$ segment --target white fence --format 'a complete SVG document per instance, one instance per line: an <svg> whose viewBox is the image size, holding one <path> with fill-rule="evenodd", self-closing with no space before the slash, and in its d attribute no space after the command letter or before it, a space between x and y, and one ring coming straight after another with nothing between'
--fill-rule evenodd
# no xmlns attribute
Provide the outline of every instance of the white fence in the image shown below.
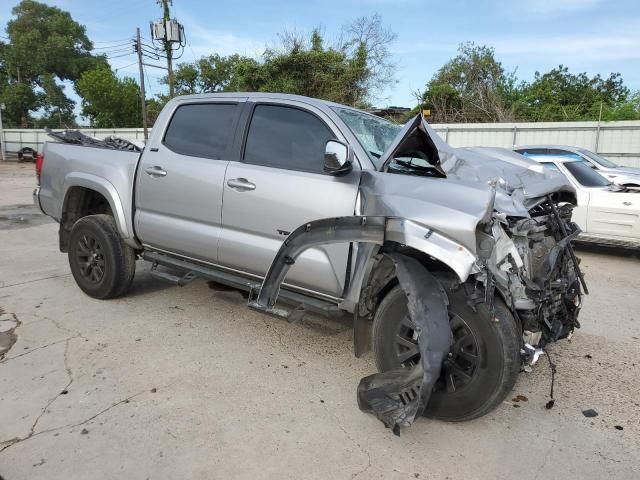
<svg viewBox="0 0 640 480"><path fill-rule="evenodd" d="M640 167L640 121L620 121L616 122L560 122L472 124L433 124L432 126L447 142L456 147L475 146L487 146L511 148L515 146L530 145L567 145L583 147L596 152L621 165Z"/></svg>
<svg viewBox="0 0 640 480"><path fill-rule="evenodd" d="M456 147L469 146L492 146L509 148L521 145L544 144L581 146L601 154L622 165L640 167L640 121L621 121L617 122L567 122L468 124L432 124L434 128L447 142ZM9 129L4 131L7 152L14 154L24 147L39 149L42 143L49 138L44 130L26 129ZM143 128L130 128L128 129L80 129L86 134L100 138L115 135L129 139L143 140Z"/></svg>

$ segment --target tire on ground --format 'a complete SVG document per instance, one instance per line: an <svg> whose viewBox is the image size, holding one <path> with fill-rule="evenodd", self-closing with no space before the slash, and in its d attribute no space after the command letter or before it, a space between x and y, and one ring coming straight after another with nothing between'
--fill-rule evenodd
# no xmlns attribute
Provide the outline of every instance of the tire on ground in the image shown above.
<svg viewBox="0 0 640 480"><path fill-rule="evenodd" d="M465 421L484 415L500 404L512 390L520 369L520 352L521 334L519 326L506 306L499 298L495 299L494 313L496 321L490 321L487 304L473 302L469 295L474 289L471 285L465 284L452 287L452 282L441 281L448 295L450 317L456 316L464 321L475 339L478 360L474 371L467 383L452 391L447 391L445 384L445 372L444 368L426 409L425 416L448 421ZM398 328L404 316L408 315L406 294L399 286L395 286L382 300L374 318L372 336L373 350L377 366L380 371L386 371L403 366L397 356L395 339Z"/></svg>
<svg viewBox="0 0 640 480"><path fill-rule="evenodd" d="M114 218L109 215L100 214L83 217L75 223L71 231L68 252L68 257L71 270L75 280L79 287L89 296L98 299L107 299L117 297L127 292L134 278L136 255L134 250L123 242L117 229ZM96 282L92 282L81 272L81 262L78 257L78 252L81 247L80 243L87 234L95 238L101 247L104 264L104 272L100 280Z"/></svg>

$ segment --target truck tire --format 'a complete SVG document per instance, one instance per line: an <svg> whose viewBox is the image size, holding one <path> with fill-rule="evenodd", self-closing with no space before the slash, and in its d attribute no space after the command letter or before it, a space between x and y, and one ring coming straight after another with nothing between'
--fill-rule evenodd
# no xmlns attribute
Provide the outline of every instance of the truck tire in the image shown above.
<svg viewBox="0 0 640 480"><path fill-rule="evenodd" d="M452 283L442 281L449 299L450 323L455 340L448 357L443 364L442 372L425 411L425 416L448 421L461 421L470 420L484 415L500 404L513 388L520 369L520 353L521 331L511 313L499 298L495 299L494 320L490 320L487 305L483 302L474 301L470 296L474 289L469 283L452 287ZM400 367L409 367L420 361L412 322L408 315L406 295L399 285L388 292L380 304L374 318L372 336L373 350L377 366L381 372Z"/></svg>
<svg viewBox="0 0 640 480"><path fill-rule="evenodd" d="M108 299L122 295L130 288L135 272L135 265L136 255L133 249L123 242L116 227L114 218L110 215L101 214L84 217L77 221L72 228L69 241L68 256L71 271L77 284L88 296L98 299Z"/></svg>

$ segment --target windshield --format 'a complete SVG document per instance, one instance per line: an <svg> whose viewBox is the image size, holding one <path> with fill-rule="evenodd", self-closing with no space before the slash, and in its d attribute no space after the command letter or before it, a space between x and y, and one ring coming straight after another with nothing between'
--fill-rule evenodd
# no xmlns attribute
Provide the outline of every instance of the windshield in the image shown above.
<svg viewBox="0 0 640 480"><path fill-rule="evenodd" d="M333 109L356 137L359 142L366 152L373 164L378 168L380 167L379 160L382 154L386 151L400 131L402 127L379 117L352 109L336 107L332 107Z"/></svg>
<svg viewBox="0 0 640 480"><path fill-rule="evenodd" d="M605 158L590 151L586 150L580 150L580 153L589 158L598 164L606 168L617 168L618 165Z"/></svg>
<svg viewBox="0 0 640 480"><path fill-rule="evenodd" d="M564 165L573 176L577 182L586 187L604 187L610 185L610 182L604 177L591 168L589 165L584 162L577 161L575 162L565 162Z"/></svg>

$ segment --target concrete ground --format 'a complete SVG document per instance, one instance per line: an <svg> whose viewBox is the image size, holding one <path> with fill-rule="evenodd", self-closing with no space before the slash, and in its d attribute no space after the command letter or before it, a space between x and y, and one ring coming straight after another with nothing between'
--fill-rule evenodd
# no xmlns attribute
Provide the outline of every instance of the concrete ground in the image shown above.
<svg viewBox="0 0 640 480"><path fill-rule="evenodd" d="M638 257L603 250L579 251L592 293L586 300L579 329L571 342L563 341L549 348L557 367L554 408L546 411L551 376L544 358L530 374L522 374L512 394L495 412L469 423L451 423L422 419L396 437L375 418L358 410L355 393L359 378L375 371L371 356L353 358L350 324L310 316L294 326L248 309L240 292L213 290L200 279L180 289L150 276L146 264L140 263L131 293L123 299L105 301L91 300L77 288L67 266L66 256L57 251L57 227L30 206L34 181L32 165L0 164L0 336L8 349L0 363L0 476L4 479L200 479L261 478L374 479L436 478L440 479L637 478L640 467L640 262ZM599 416L586 419L582 410L595 409Z"/></svg>

